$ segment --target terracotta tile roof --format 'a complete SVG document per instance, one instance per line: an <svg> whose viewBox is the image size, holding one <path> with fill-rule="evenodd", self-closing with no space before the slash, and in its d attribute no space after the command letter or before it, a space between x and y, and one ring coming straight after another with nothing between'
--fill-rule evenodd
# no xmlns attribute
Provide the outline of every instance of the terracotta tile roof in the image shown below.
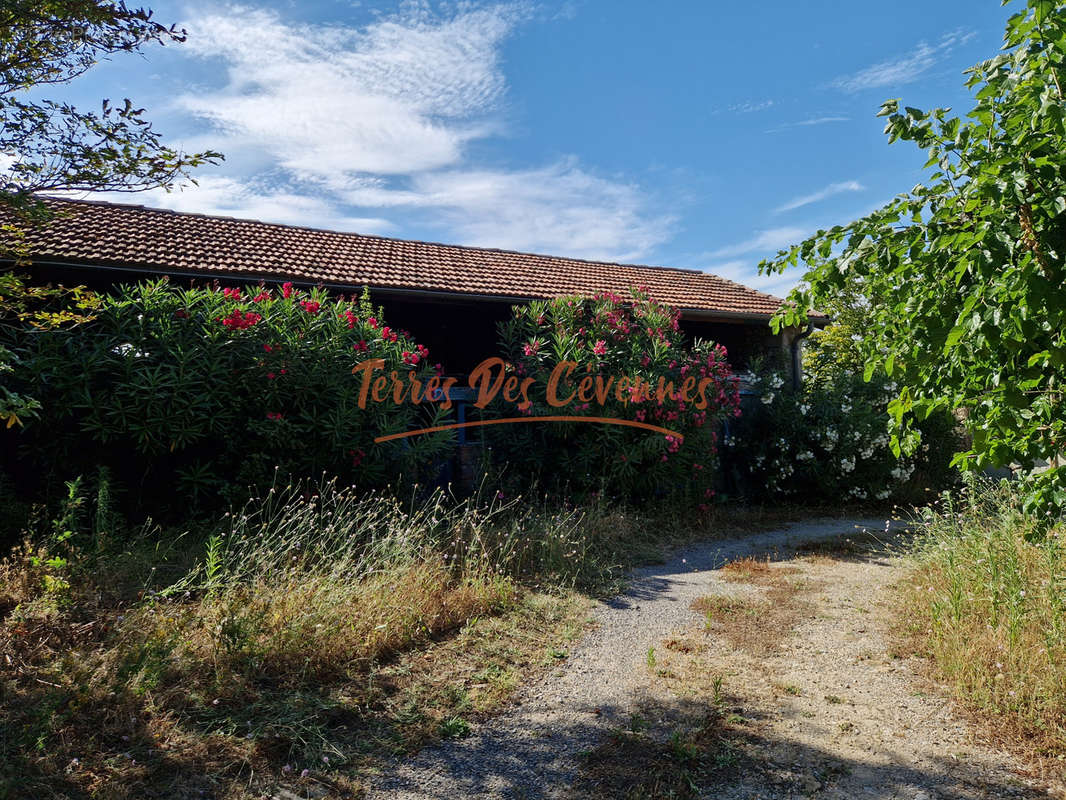
<svg viewBox="0 0 1066 800"><path fill-rule="evenodd" d="M43 228L28 233L31 258L40 262L106 266L244 280L289 280L351 287L420 290L517 298L546 298L564 295L590 295L606 290L623 293L631 286L646 286L653 298L684 309L735 315L771 315L780 306L781 299L701 271L609 263L330 231L92 201L47 200L63 214Z"/></svg>

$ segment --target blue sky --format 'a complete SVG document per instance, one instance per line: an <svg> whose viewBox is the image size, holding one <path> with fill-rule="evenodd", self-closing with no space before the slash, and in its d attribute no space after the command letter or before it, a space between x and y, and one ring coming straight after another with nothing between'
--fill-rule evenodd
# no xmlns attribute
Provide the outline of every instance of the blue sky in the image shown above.
<svg viewBox="0 0 1066 800"><path fill-rule="evenodd" d="M909 106L969 108L961 71L998 50L1007 13L997 0L894 0L890 2L676 0L658 5L636 0L437 4L319 0L312 2L152 3L159 21L182 23L190 33L186 44L148 49L143 56L118 56L63 89L59 96L94 108L104 96L143 105L168 142L188 150L214 148L228 156L223 166L198 171L199 188L108 198L172 208L384 235L702 269L780 294L799 277L759 278L757 261L820 227L848 221L918 183L923 159L909 144L887 145L876 112L884 98L902 97Z"/></svg>

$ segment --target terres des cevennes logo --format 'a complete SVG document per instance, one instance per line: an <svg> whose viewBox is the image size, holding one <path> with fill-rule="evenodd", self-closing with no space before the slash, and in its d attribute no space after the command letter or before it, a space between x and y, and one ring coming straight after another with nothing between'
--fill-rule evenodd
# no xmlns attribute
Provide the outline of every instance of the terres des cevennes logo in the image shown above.
<svg viewBox="0 0 1066 800"><path fill-rule="evenodd" d="M613 375L590 373L578 376L579 364L573 361L559 361L551 371L542 388L536 378L514 374L502 358L494 357L483 360L469 375L467 383L473 394L472 405L482 410L499 397L528 415L535 394L544 397L549 407L562 410L577 404L586 410L592 403L604 408L612 400L625 405L676 399L702 412L710 405L706 390L715 382L711 377L686 376L677 383L662 376L654 383L641 376ZM385 359L375 358L359 362L352 371L359 381L358 406L365 409L369 403L420 404L436 404L446 410L452 407L452 389L458 385L458 378L437 375L421 380L412 373L384 372ZM458 428L500 424L557 421L589 422L641 428L683 440L683 434L646 422L615 417L557 414L467 421L382 436L374 440L379 442Z"/></svg>

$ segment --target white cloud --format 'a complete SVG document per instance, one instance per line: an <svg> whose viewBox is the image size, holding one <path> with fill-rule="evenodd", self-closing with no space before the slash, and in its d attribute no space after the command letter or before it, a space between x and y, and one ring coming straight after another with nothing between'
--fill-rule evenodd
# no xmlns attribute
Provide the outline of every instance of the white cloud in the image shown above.
<svg viewBox="0 0 1066 800"><path fill-rule="evenodd" d="M245 209L256 216L324 227L365 222L374 230L388 224L382 216L418 212L421 224L443 227L442 239L468 244L547 251L592 258L639 259L670 235L672 219L648 212L646 194L627 181L597 176L571 158L553 164L486 167L470 162L469 144L505 133L502 117L507 85L500 64L501 45L532 12L528 6L458 4L445 14L417 1L362 28L287 23L274 11L237 7L194 15L184 24L191 34L183 52L222 64L223 86L204 92L188 92L177 100L180 107L210 124L211 147L238 156L220 169L226 177L162 201L173 207L239 214ZM256 189L265 173L279 189Z"/></svg>
<svg viewBox="0 0 1066 800"><path fill-rule="evenodd" d="M809 233L808 229L792 226L769 229L761 232L747 240L712 251L705 256L711 259L729 259L739 255L744 255L750 253L766 253L775 252L802 241Z"/></svg>
<svg viewBox="0 0 1066 800"><path fill-rule="evenodd" d="M134 193L107 192L87 194L74 192L71 196L88 199L137 204L183 212L261 220L284 224L305 225L333 230L366 233L386 233L394 229L394 225L383 218L351 216L339 211L325 199L298 193L285 188L262 186L222 176L201 176L198 180L199 185L171 192L157 189Z"/></svg>
<svg viewBox="0 0 1066 800"><path fill-rule="evenodd" d="M775 101L771 99L761 101L747 100L743 102L729 106L728 111L735 113L752 113L765 110L775 105Z"/></svg>
<svg viewBox="0 0 1066 800"><path fill-rule="evenodd" d="M237 7L188 20L190 54L221 59L226 63L227 85L219 91L188 93L178 99L180 107L209 121L237 146L262 148L272 154L283 167L307 175L328 175L338 172L398 174L450 165L459 160L465 143L488 134L494 128L485 115L492 110L506 88L498 64L498 50L520 16L516 6L473 9L439 20L420 7L401 18L385 19L362 29L335 26L289 25L274 12Z"/></svg>
<svg viewBox="0 0 1066 800"><path fill-rule="evenodd" d="M850 121L850 117L844 116L824 116L795 122L783 124L767 130L766 133L776 133L793 128L816 126L833 123Z"/></svg>
<svg viewBox="0 0 1066 800"><path fill-rule="evenodd" d="M674 220L664 217L649 219L644 216L644 195L637 186L599 178L582 169L573 158L542 168L514 171L460 169L427 173L413 178L409 189L393 189L371 185L349 189L347 196L352 205L433 209L441 221L468 243L495 247L505 241L507 247L522 250L539 250L589 258L606 258L623 261L638 259L669 237Z"/></svg>
<svg viewBox="0 0 1066 800"><path fill-rule="evenodd" d="M960 30L944 35L936 45L921 41L911 53L870 66L852 75L838 77L830 85L850 94L868 89L900 85L913 82L956 49L976 36L975 32L965 32Z"/></svg>
<svg viewBox="0 0 1066 800"><path fill-rule="evenodd" d="M780 213L803 207L826 199L832 196L847 192L857 192L864 191L865 187L857 181L852 180L831 184L816 192L795 198L775 209L773 213Z"/></svg>

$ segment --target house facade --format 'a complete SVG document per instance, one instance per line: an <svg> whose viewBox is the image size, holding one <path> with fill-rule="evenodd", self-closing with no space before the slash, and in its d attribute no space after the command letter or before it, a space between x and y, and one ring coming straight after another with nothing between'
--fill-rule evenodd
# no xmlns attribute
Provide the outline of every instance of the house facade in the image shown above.
<svg viewBox="0 0 1066 800"><path fill-rule="evenodd" d="M681 326L689 336L711 339L725 346L735 369L745 369L754 357L768 358L794 371L794 380L799 380L797 350L802 331L786 330L774 335L768 324L781 299L702 271L611 263L339 232L103 202L47 199L57 215L48 224L27 231L26 240L33 280L100 287L162 275L179 282L278 283L286 281L305 286L322 285L337 292L352 293L367 287L375 304L383 305L390 324L413 331L450 373L463 373L496 351L496 323L509 317L512 304L563 296L590 296L605 290L625 295L631 287L644 286L652 298L681 309Z"/></svg>

